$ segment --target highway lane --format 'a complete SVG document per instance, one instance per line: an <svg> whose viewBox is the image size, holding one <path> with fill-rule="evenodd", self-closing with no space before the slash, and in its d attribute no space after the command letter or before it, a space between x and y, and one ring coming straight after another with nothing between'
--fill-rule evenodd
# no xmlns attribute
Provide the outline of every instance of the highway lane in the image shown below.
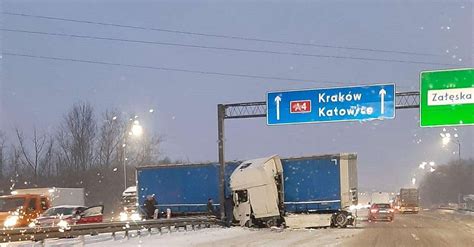
<svg viewBox="0 0 474 247"><path fill-rule="evenodd" d="M64 239L51 239L46 241L44 246L98 246L102 247L113 246L155 246L159 245L168 246L250 246L259 247L263 246L274 247L299 246L307 247L318 246L430 246L474 246L474 216L461 215L452 211L432 211L423 212L418 215L396 215L395 222L363 222L354 227L350 227L343 229L332 228L322 229L251 229L238 227L226 228L217 227L189 232L176 230L172 233L154 234L150 236L145 230L139 237L134 231L129 240L122 233L118 233L115 240L110 234L102 234L98 236L88 236L84 238ZM28 241L8 244L0 244L2 246L41 247L41 243Z"/></svg>
<svg viewBox="0 0 474 247"><path fill-rule="evenodd" d="M396 247L411 246L474 246L474 216L464 215L450 211L436 210L438 211L426 211L415 214L396 215L394 222L363 222L360 226L365 230L343 244L343 246L398 246Z"/></svg>

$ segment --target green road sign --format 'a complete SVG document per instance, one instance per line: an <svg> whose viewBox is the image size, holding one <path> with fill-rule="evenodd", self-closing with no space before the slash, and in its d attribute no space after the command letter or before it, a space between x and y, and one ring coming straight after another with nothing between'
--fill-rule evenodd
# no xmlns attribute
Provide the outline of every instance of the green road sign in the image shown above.
<svg viewBox="0 0 474 247"><path fill-rule="evenodd" d="M420 127L427 127L465 125L470 125L474 124L474 68L468 68L466 69L457 69L434 71L423 71L420 75Z"/></svg>

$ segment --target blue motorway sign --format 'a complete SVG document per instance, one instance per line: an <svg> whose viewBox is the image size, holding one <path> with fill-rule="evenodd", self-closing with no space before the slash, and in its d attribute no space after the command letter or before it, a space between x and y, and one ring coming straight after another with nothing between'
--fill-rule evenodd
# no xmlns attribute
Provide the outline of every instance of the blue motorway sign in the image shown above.
<svg viewBox="0 0 474 247"><path fill-rule="evenodd" d="M395 116L395 84L384 84L382 85L359 86L334 88L314 89L294 91L273 92L267 93L267 124L270 125L325 122L348 121L361 121L375 119L393 119Z"/></svg>

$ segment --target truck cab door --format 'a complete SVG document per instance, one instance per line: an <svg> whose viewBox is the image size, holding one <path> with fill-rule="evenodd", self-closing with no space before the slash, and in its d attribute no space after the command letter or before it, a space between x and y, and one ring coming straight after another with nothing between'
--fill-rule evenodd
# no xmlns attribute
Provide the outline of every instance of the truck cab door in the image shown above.
<svg viewBox="0 0 474 247"><path fill-rule="evenodd" d="M30 197L25 211L25 216L22 223L20 223L24 226L27 225L38 217L39 217L40 212L39 209L39 203L38 198L34 197Z"/></svg>
<svg viewBox="0 0 474 247"><path fill-rule="evenodd" d="M251 207L248 195L247 190L238 190L240 191L235 191L234 196L234 218L238 220L239 221L241 226L245 226L248 223L250 227L251 224Z"/></svg>

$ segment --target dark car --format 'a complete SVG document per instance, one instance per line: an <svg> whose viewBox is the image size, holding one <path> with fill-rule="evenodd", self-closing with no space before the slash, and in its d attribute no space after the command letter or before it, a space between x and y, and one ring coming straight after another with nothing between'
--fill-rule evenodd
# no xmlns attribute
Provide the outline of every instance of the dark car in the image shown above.
<svg viewBox="0 0 474 247"><path fill-rule="evenodd" d="M103 221L103 206L86 207L82 206L58 206L49 209L34 221L35 226L63 226L79 224L92 223L99 223Z"/></svg>
<svg viewBox="0 0 474 247"><path fill-rule="evenodd" d="M376 203L372 205L370 209L368 218L369 222L372 221L382 220L393 221L394 217L394 210L389 203Z"/></svg>

